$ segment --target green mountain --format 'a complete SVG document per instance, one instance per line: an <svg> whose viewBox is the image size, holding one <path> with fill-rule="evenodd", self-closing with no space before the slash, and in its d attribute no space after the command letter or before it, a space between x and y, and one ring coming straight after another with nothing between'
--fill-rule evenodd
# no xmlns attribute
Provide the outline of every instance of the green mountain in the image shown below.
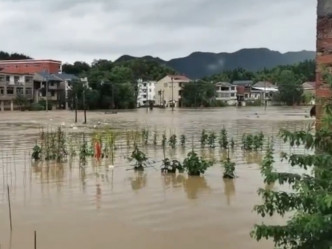
<svg viewBox="0 0 332 249"><path fill-rule="evenodd" d="M173 59L169 61L165 61L157 57L146 56L141 58L148 60L152 60L166 65L172 68L178 72L187 76L193 79L196 79L215 74L220 73L226 70L232 70L236 68L243 68L250 71L258 71L265 68L269 69L279 65L289 65L301 62L307 60L311 60L315 58L315 52L311 51L305 51L282 53L264 48L253 49L243 49L233 53L219 53L199 52L195 52L186 57ZM134 59L138 59L135 57L126 55L119 58L118 60L122 61Z"/></svg>

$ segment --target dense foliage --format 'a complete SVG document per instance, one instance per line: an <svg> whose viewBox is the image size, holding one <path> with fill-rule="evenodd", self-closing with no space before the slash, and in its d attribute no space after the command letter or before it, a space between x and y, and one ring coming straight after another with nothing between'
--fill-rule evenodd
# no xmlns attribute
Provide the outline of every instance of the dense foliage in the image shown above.
<svg viewBox="0 0 332 249"><path fill-rule="evenodd" d="M63 72L78 75L84 77L88 77L89 81L89 89L86 89L86 102L89 109L104 109L115 108L119 109L136 108L136 102L137 88L136 83L138 79L149 80L158 80L170 73L174 74L175 71L153 60L135 59L127 61L114 62L106 60L97 60L93 62L91 66L84 62L76 62L72 64L63 64ZM78 107L82 109L83 89L82 85L78 84L73 94L78 94ZM73 96L70 97L73 101Z"/></svg>
<svg viewBox="0 0 332 249"><path fill-rule="evenodd" d="M2 51L0 51L0 60L14 60L27 59L31 59L30 57L23 54L17 53L9 53Z"/></svg>
<svg viewBox="0 0 332 249"><path fill-rule="evenodd" d="M282 185L287 185L291 187L289 191L277 189L265 188L260 189L259 193L263 200L263 204L255 207L256 212L264 217L265 216L279 215L283 216L290 217L284 225L265 225L267 224L256 225L252 235L258 240L272 238L276 247L288 249L328 249L332 248L332 150L332 97L327 100L322 102L325 110L323 119L315 134L309 130L303 131L290 132L285 130L281 131L281 137L293 147L304 146L307 150L311 150L314 154L309 153L299 154L292 153L288 154L284 153L281 158L288 161L290 166L302 169L289 172L277 172L273 166L274 162L272 146L269 146L262 167L262 172L266 184L272 184L276 182ZM332 78L329 74L325 79L332 88Z"/></svg>
<svg viewBox="0 0 332 249"><path fill-rule="evenodd" d="M96 60L90 65L84 62L76 62L72 64L63 64L63 72L70 73L84 77L88 77L91 89L87 90L87 105L89 109L106 108L134 108L136 104L137 87L136 86L137 79L150 80L158 80L169 74L175 74L174 70L168 67L159 61L148 59L131 59L129 60L121 60L113 62L108 60ZM211 76L201 80L194 81L185 85L182 91L182 100L181 105L184 107L205 107L224 106L225 103L215 100L215 88L214 83L221 81L225 81L232 82L236 80L269 81L279 86L280 94L275 96L275 100L289 105L298 104L304 99L312 99L309 97L302 96L302 90L300 84L306 81L313 81L315 73L315 65L314 61L305 61L295 65L283 66L279 66L272 69L267 69L257 72L251 72L240 68Z"/></svg>

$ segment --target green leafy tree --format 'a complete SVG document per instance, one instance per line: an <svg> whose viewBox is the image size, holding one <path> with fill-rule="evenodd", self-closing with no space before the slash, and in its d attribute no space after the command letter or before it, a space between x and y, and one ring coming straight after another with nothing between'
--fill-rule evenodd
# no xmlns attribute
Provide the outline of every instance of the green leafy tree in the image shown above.
<svg viewBox="0 0 332 249"><path fill-rule="evenodd" d="M288 161L291 166L303 169L304 173L277 172L273 166L274 162L272 148L269 144L262 167L262 173L266 184L272 184L276 182L282 185L290 185L290 191L274 190L270 188L260 189L259 193L263 200L263 204L255 206L255 210L263 217L267 216L280 215L284 217L290 217L284 225L267 225L263 224L255 226L252 236L258 240L265 238L273 240L277 248L294 249L332 249L332 144L332 97L323 102L324 106L324 116L322 122L314 134L309 130L292 132L284 130L281 131L281 136L285 142L289 143L291 147L303 146L308 150L312 150L316 154L289 154L283 153L282 158ZM325 79L332 88L331 80L332 78L329 74Z"/></svg>
<svg viewBox="0 0 332 249"><path fill-rule="evenodd" d="M280 73L278 81L279 95L279 97L280 101L284 102L288 105L298 104L301 102L303 90L301 86L301 81L295 77L295 75L292 71L288 70L284 70Z"/></svg>

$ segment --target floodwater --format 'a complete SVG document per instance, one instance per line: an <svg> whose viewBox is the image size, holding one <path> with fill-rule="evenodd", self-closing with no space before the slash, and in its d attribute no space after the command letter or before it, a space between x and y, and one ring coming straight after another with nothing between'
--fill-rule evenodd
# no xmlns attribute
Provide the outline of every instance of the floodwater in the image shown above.
<svg viewBox="0 0 332 249"><path fill-rule="evenodd" d="M110 248L123 249L138 249L171 248L178 249L225 248L230 249L249 248L273 248L273 244L269 241L256 242L248 236L254 224L263 220L252 211L255 204L260 204L260 199L257 195L258 188L265 187L260 174L260 163L263 156L263 152L243 152L240 147L242 134L261 131L268 136L274 136L276 159L281 151L288 152L292 150L276 137L281 127L292 130L305 128L312 123L312 119L307 118L309 108L268 107L266 111L259 107L250 107L237 109L233 108L210 109L152 110L141 109L110 114L102 112L88 112L88 125L82 125L83 115L80 111L78 125L73 125L74 113L65 111L45 112L0 112L0 249L33 248L33 233L37 230L37 247L47 249L71 248L84 249L106 249ZM84 168L79 166L78 159L60 164L31 162L30 157L32 148L38 139L41 129L54 130L61 124L66 133L93 132L104 127L110 127L119 133L114 163L107 159L97 162L92 158ZM178 145L176 149L166 148L166 156L182 160L188 151L193 147L203 156L216 159L217 163L201 177L189 177L185 174L169 175L162 175L160 171L160 161L164 156L160 145L161 135L164 131L168 134L186 135L187 141L185 149ZM233 180L223 180L221 166L219 162L227 153L216 146L216 149L200 148L199 141L202 129L218 133L223 126L227 129L229 138L234 138L237 146L230 156L237 163L236 170L237 178ZM149 145L141 147L150 159L151 167L140 173L129 170L131 164L127 159L133 149L126 147L124 131L148 129L150 133ZM10 233L8 213L7 184L9 184L14 232ZM276 167L280 170L294 170L284 163L277 163ZM152 145L152 132L159 134L157 147ZM269 223L282 222L280 218L274 217L263 222ZM114 168L110 168L109 164L114 164Z"/></svg>

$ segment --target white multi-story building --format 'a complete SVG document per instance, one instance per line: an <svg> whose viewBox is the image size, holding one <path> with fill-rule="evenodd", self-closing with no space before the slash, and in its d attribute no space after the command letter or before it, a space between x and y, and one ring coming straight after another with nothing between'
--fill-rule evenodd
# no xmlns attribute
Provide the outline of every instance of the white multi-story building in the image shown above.
<svg viewBox="0 0 332 249"><path fill-rule="evenodd" d="M236 94L237 94L236 86L231 84L227 82L220 82L216 83L216 100L224 101L225 102L230 105L232 105L236 104L237 98Z"/></svg>
<svg viewBox="0 0 332 249"><path fill-rule="evenodd" d="M144 81L141 79L139 79L137 83L138 92L137 99L137 107L146 106L152 101L154 102L155 94L155 88L156 82L154 81Z"/></svg>

